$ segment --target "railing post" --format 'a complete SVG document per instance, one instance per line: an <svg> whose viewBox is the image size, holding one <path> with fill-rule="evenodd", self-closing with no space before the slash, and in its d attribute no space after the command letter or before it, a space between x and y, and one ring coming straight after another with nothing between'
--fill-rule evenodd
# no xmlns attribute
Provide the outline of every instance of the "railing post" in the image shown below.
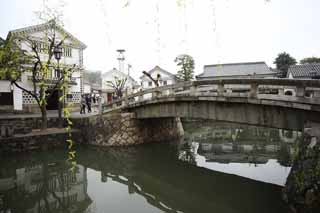
<svg viewBox="0 0 320 213"><path fill-rule="evenodd" d="M313 95L313 97L318 98L320 97L320 91L318 90L314 90Z"/></svg>
<svg viewBox="0 0 320 213"><path fill-rule="evenodd" d="M190 88L190 96L195 96L196 94L196 85L195 87L194 82L192 82L192 84Z"/></svg>
<svg viewBox="0 0 320 213"><path fill-rule="evenodd" d="M100 115L103 113L102 102L102 93L103 92L99 91L98 106L98 111Z"/></svg>
<svg viewBox="0 0 320 213"><path fill-rule="evenodd" d="M284 94L284 88L282 87L283 88L279 88L278 91L278 95L283 96Z"/></svg>
<svg viewBox="0 0 320 213"><path fill-rule="evenodd" d="M144 98L143 94L140 94L138 97L138 101L143 101L143 96Z"/></svg>
<svg viewBox="0 0 320 213"><path fill-rule="evenodd" d="M173 88L169 88L168 91L168 95L171 96L169 95L174 95L174 91Z"/></svg>
<svg viewBox="0 0 320 213"><path fill-rule="evenodd" d="M297 86L296 95L298 97L304 97L305 93L305 87L303 86Z"/></svg>
<svg viewBox="0 0 320 213"><path fill-rule="evenodd" d="M249 97L252 98L257 98L258 88L258 84L256 83L252 83L254 84L250 84L250 90Z"/></svg>
<svg viewBox="0 0 320 213"><path fill-rule="evenodd" d="M156 89L153 93L152 91L152 98L158 98L160 96L160 92L157 87Z"/></svg>
<svg viewBox="0 0 320 213"><path fill-rule="evenodd" d="M223 96L224 94L224 84L220 83L216 86L218 86L217 90L218 96Z"/></svg>

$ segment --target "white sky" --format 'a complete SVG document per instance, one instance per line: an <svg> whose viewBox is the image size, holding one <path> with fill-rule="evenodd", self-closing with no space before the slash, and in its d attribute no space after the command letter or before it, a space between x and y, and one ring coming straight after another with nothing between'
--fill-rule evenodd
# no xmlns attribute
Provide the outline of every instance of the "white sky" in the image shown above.
<svg viewBox="0 0 320 213"><path fill-rule="evenodd" d="M271 66L278 53L285 51L289 53L298 60L305 57L316 56L320 57L320 30L319 26L320 14L320 0L271 0L267 2L263 0L187 0L186 12L177 4L177 0L131 0L129 6L125 7L128 0L64 0L65 4L63 8L65 29L89 46L85 51L84 63L87 69L106 71L118 66L116 49L126 49L126 62L132 65L131 74L137 79L143 70L147 71L158 65L175 74L177 69L174 62L176 56L183 53L187 53L194 57L196 65L196 74L201 73L205 64L264 61ZM0 15L0 36L5 38L9 30L24 27L40 23L33 12L42 9L43 0L1 0ZM55 5L62 0L47 0L49 5ZM159 22L156 21L157 17L156 2L159 1ZM160 55L157 40L160 34ZM159 34L158 32L157 23L159 23ZM185 25L185 19L187 24L187 31Z"/></svg>

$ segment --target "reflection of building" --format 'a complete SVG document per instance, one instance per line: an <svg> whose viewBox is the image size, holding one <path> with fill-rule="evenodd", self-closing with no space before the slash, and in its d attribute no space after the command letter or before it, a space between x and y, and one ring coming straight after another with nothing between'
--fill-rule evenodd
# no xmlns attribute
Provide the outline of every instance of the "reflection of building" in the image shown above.
<svg viewBox="0 0 320 213"><path fill-rule="evenodd" d="M186 138L192 146L197 143L198 148L196 154L204 156L207 162L234 163L249 163L262 164L267 163L269 159L278 159L279 163L283 165L290 165L294 144L301 140L301 133L299 132L251 126L236 124L232 124L220 122L215 122L201 123L201 127L195 127L186 121L185 126ZM180 153L185 153L185 150L180 150ZM192 133L188 133L189 130Z"/></svg>
<svg viewBox="0 0 320 213"><path fill-rule="evenodd" d="M11 177L0 179L0 194L4 195L3 199L4 205L1 210L5 212L10 210L13 212L26 212L30 213L41 212L77 212L82 211L90 205L91 201L87 194L87 185L86 168L80 165L77 166L77 171L73 172L68 168L63 168L63 164L46 165L42 164L24 168L19 168L12 172ZM19 205L15 204L16 200L9 200L12 198L11 194L16 194L16 193L20 194Z"/></svg>

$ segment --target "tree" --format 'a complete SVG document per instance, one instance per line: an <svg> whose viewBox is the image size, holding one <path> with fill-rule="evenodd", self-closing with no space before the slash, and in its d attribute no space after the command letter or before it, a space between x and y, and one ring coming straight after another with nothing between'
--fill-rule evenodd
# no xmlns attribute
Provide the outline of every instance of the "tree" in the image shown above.
<svg viewBox="0 0 320 213"><path fill-rule="evenodd" d="M179 69L177 74L177 78L182 81L189 81L193 79L194 71L194 67L195 65L194 60L190 55L184 54L182 55L180 55L175 58L174 62L176 62Z"/></svg>
<svg viewBox="0 0 320 213"><path fill-rule="evenodd" d="M159 81L161 78L161 76L158 72L156 79L155 79L150 75L152 74L147 73L149 72L143 71L141 72L146 76L154 83L156 87L159 87Z"/></svg>
<svg viewBox="0 0 320 213"><path fill-rule="evenodd" d="M113 81L107 81L107 86L108 86L114 89L115 93L118 98L122 98L125 85L127 81L127 78L119 78L115 76Z"/></svg>
<svg viewBox="0 0 320 213"><path fill-rule="evenodd" d="M46 101L47 97L53 95L53 91L57 89L61 91L68 86L64 85L68 82L68 78L72 73L74 67L64 67L57 69L57 64L53 62L54 56L54 48L57 46L64 46L64 41L68 36L64 34L62 39L57 39L57 32L58 28L55 18L46 23L47 28L42 39L46 42L40 47L38 41L34 39L27 33L9 34L5 44L1 48L2 50L0 54L0 77L11 81L11 83L33 97L40 109L42 118L42 129L47 129L47 120ZM48 88L47 81L52 69L60 71L59 77L54 85L52 90L47 90ZM20 83L21 74L25 72L31 72L32 89L31 90ZM30 51L22 50L19 46L19 42L24 41ZM60 93L59 100L60 102L66 97ZM47 56L43 58L42 53Z"/></svg>
<svg viewBox="0 0 320 213"><path fill-rule="evenodd" d="M25 64L29 63L31 59L31 57L27 55L25 51L20 50L16 44L11 40L13 39L6 39L8 40L3 40L0 45L0 80L18 80L20 79L23 67L22 65Z"/></svg>
<svg viewBox="0 0 320 213"><path fill-rule="evenodd" d="M288 70L291 65L295 65L297 63L295 58L291 57L288 53L284 52L279 54L278 55L274 62L272 63L276 64L276 68L281 71L280 76L278 76L282 78L286 77L287 73Z"/></svg>
<svg viewBox="0 0 320 213"><path fill-rule="evenodd" d="M101 85L102 79L101 75L101 71L85 71L83 72L84 78L84 79L90 81L88 82L93 83Z"/></svg>
<svg viewBox="0 0 320 213"><path fill-rule="evenodd" d="M309 57L305 58L301 60L300 59L300 64L307 64L316 63L320 63L320 58L314 57Z"/></svg>

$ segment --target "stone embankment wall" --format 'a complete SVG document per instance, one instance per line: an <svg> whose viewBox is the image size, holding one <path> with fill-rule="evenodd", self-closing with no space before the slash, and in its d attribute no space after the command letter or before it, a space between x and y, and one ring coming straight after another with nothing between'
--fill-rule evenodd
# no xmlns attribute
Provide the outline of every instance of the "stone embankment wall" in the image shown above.
<svg viewBox="0 0 320 213"><path fill-rule="evenodd" d="M134 113L116 113L118 114L96 116L85 118L78 118L73 120L74 124L74 128L80 129L82 140L89 144L99 146L125 146L145 143L177 140L183 136L183 128L179 118L144 119L136 119Z"/></svg>
<svg viewBox="0 0 320 213"><path fill-rule="evenodd" d="M285 186L283 192L283 197L285 201L289 204L293 212L299 213L320 212L320 123L309 123L305 125L304 134L304 140L298 145L296 155L293 166L289 175Z"/></svg>
<svg viewBox="0 0 320 213"><path fill-rule="evenodd" d="M18 134L13 137L3 138L5 139L0 139L0 154L15 153L31 151L40 150L49 150L55 148L67 148L67 142L66 144L67 134L65 129L49 129L45 131L33 131L32 133L24 134ZM74 137L78 138L79 131L74 131L73 134Z"/></svg>
<svg viewBox="0 0 320 213"><path fill-rule="evenodd" d="M17 134L24 134L31 133L32 129L40 129L42 124L42 122L41 117L27 117L25 118L4 118L0 119L0 139L2 138L6 138L11 137ZM58 125L58 118L54 118L50 117L48 119L48 128L56 128Z"/></svg>

